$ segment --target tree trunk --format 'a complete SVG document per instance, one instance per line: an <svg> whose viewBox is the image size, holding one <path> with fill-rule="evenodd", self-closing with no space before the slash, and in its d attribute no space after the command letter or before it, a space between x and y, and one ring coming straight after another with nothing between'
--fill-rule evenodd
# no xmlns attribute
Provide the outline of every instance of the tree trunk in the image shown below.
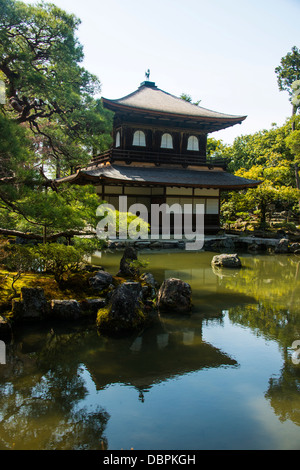
<svg viewBox="0 0 300 470"><path fill-rule="evenodd" d="M44 226L43 227L43 244L46 244L47 242L47 229L46 225Z"/></svg>
<svg viewBox="0 0 300 470"><path fill-rule="evenodd" d="M56 179L59 179L61 176L60 158L58 156L56 159Z"/></svg>
<svg viewBox="0 0 300 470"><path fill-rule="evenodd" d="M294 164L295 172L296 188L299 189L300 189L299 178L299 170L298 163L296 163Z"/></svg>
<svg viewBox="0 0 300 470"><path fill-rule="evenodd" d="M31 240L43 241L44 237L42 235L33 233L31 232L22 232L22 231L6 229L0 228L0 234L6 236L13 236ZM70 231L60 232L47 236L47 241L55 241L59 238L63 237L68 238L72 238L73 236L88 235L94 235L95 237L95 232L89 231L84 231L68 230Z"/></svg>
<svg viewBox="0 0 300 470"><path fill-rule="evenodd" d="M266 210L267 208L265 204L261 204L261 216L260 225L260 229L265 230L266 226Z"/></svg>
<svg viewBox="0 0 300 470"><path fill-rule="evenodd" d="M297 110L297 106L293 105L292 112L292 119L296 114ZM295 119L293 119L292 122L292 130L293 132L296 128Z"/></svg>

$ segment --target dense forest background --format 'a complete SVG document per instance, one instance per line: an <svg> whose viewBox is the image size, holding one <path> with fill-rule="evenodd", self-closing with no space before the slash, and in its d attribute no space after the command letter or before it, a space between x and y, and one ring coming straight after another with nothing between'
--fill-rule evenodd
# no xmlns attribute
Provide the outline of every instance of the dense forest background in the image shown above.
<svg viewBox="0 0 300 470"><path fill-rule="evenodd" d="M231 146L226 146L220 141L208 139L208 154L213 156L225 158L228 165L228 171L243 177L263 181L259 188L223 194L221 210L222 223L225 228L247 229L252 230L256 228L265 229L279 228L291 230L295 230L299 224L299 204L300 198L298 165L300 160L300 116L296 114L289 118L283 126L279 127L275 124L270 130L262 130L254 134L237 137Z"/></svg>

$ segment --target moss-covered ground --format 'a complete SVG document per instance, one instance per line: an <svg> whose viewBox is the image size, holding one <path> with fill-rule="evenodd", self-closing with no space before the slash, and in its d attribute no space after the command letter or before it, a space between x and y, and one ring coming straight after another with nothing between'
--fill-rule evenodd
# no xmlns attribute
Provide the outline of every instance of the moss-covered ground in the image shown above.
<svg viewBox="0 0 300 470"><path fill-rule="evenodd" d="M94 298L99 294L94 289L90 288L88 283L89 277L93 276L93 273L84 271L72 274L60 285L56 282L52 274L23 273L19 279L15 282L14 287L17 293L17 296L20 296L22 287L40 287L44 289L46 300L56 299L60 300L67 299L75 299L79 301L89 298ZM17 274L2 269L0 272L0 312L10 311L12 298L17 298L12 288L13 276Z"/></svg>

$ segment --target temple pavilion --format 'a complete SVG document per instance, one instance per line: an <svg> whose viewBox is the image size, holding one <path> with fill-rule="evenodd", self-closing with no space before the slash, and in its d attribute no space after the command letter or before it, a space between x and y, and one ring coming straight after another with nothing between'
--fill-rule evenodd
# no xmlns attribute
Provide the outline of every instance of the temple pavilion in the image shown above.
<svg viewBox="0 0 300 470"><path fill-rule="evenodd" d="M154 82L147 80L142 82L136 91L122 98L114 100L103 98L103 105L114 113L113 129L112 133L113 143L110 149L93 158L87 167L78 169L76 173L60 180L76 184L91 184L95 185L100 198L113 205L118 210L119 196L126 194L129 206L135 203L142 203L150 210L151 204L191 204L194 212L197 204L205 204L205 233L216 233L220 226L220 195L222 191L233 190L256 187L260 182L235 176L227 172L225 162L219 159L208 158L206 154L207 138L208 134L243 122L246 116L238 116L212 111L191 103L159 89Z"/></svg>

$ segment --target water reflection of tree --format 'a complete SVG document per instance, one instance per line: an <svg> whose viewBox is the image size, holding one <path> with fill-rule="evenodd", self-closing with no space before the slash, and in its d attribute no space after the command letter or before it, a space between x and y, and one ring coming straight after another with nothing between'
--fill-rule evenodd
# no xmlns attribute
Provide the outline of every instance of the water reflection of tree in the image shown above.
<svg viewBox="0 0 300 470"><path fill-rule="evenodd" d="M271 377L269 381L269 388L265 395L266 399L268 399L275 413L282 422L288 419L292 421L299 426L300 422L299 392L300 386L300 367L296 367L287 359L281 372L281 376L278 378Z"/></svg>
<svg viewBox="0 0 300 470"><path fill-rule="evenodd" d="M248 327L257 334L262 335L268 339L276 339L282 348L290 347L292 343L299 335L300 317L298 312L291 312L287 309L280 307L269 302L260 302L254 305L249 305L239 306L229 309L229 317L232 322Z"/></svg>
<svg viewBox="0 0 300 470"><path fill-rule="evenodd" d="M258 300L270 300L283 308L288 308L290 309L299 308L300 276L300 258L295 256L277 255L279 256L246 257L242 259L243 267L237 275L224 277L219 281L225 288L235 292L244 293L254 297ZM229 270L225 271L230 274Z"/></svg>
<svg viewBox="0 0 300 470"><path fill-rule="evenodd" d="M241 306L237 306L229 310L230 319L234 322L248 327L268 337L278 340L283 347L289 347L294 340L298 338L300 321L299 310L300 276L299 268L300 262L299 257L279 256L269 257L265 256L263 257L251 257L243 259L243 264L244 268L240 270L239 274L231 277L224 277L220 281L228 290L241 293L246 293L252 296L256 299L256 303L251 305Z"/></svg>
<svg viewBox="0 0 300 470"><path fill-rule="evenodd" d="M300 367L292 363L288 350L295 339L299 339L300 321L299 295L300 291L300 257L281 255L279 256L267 256L245 257L243 261L243 268L237 273L230 275L230 271L226 270L226 276L219 276L219 285L232 292L246 294L256 299L255 303L243 305L239 305L229 308L228 313L230 320L235 324L245 326L253 331L256 335L260 335L265 338L277 341L282 351L284 362L280 377L270 377L269 386L265 396L269 401L275 413L282 422L289 419L299 426L300 422L299 398L300 378Z"/></svg>
<svg viewBox="0 0 300 470"><path fill-rule="evenodd" d="M0 449L55 449L59 450L92 449L107 449L107 442L103 435L109 416L100 406L91 410L80 404L88 392L85 382L80 372L80 366L74 354L74 346L68 350L67 346L63 356L55 353L56 349L51 349L46 341L45 346L39 351L33 351L28 354L24 354L18 343L16 351L8 351L7 371L7 375L10 379L6 383L0 377L0 400L2 404L0 412ZM45 361L48 352L50 361ZM64 336L64 342L66 346L68 341Z"/></svg>
<svg viewBox="0 0 300 470"><path fill-rule="evenodd" d="M298 312L290 312L286 309L282 309L267 302L261 302L256 305L248 305L236 307L229 310L229 317L233 323L237 323L249 328L257 334L263 336L268 339L276 340L281 348L283 355L284 363L279 377L271 377L269 380L269 388L264 397L269 400L274 411L281 421L289 419L299 426L300 422L300 411L299 400L300 378L300 366L293 364L287 350L291 345L294 339L299 337L299 328L300 320Z"/></svg>

